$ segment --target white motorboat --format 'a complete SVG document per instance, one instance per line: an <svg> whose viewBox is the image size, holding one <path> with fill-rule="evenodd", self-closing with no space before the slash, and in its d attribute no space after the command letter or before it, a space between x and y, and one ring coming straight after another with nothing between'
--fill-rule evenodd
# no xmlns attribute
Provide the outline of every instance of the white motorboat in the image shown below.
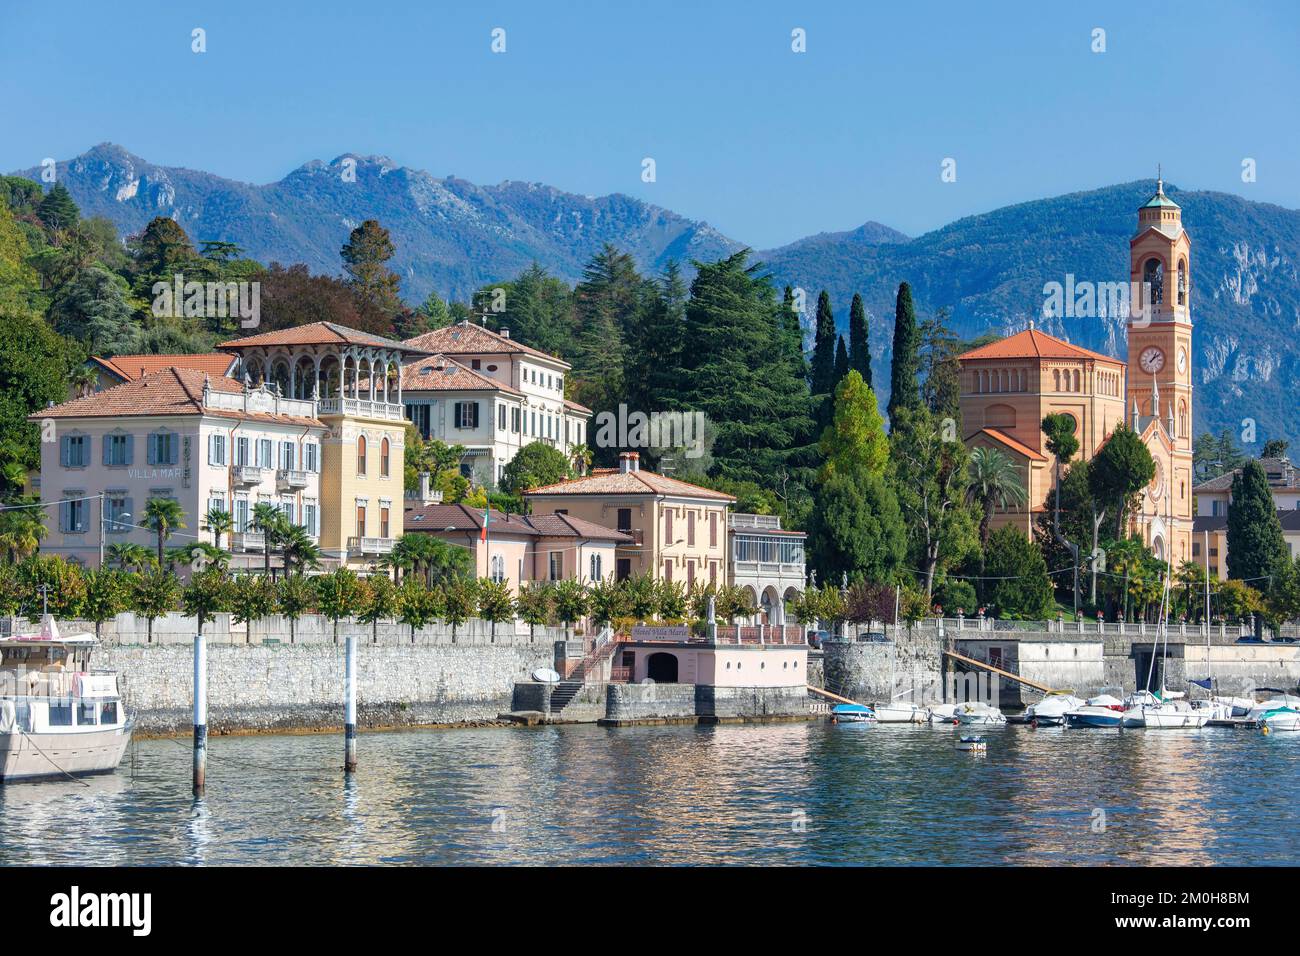
<svg viewBox="0 0 1300 956"><path fill-rule="evenodd" d="M982 753L987 752L987 739L981 736L962 736L955 745L955 750Z"/></svg>
<svg viewBox="0 0 1300 956"><path fill-rule="evenodd" d="M88 670L90 654L97 642L90 633L61 637L51 617L45 617L40 634L0 639L0 783L111 772L117 768L131 738L132 722L126 718L115 672Z"/></svg>
<svg viewBox="0 0 1300 956"><path fill-rule="evenodd" d="M1257 704L1246 716L1262 729L1281 731L1300 730L1300 700L1294 696L1284 694Z"/></svg>
<svg viewBox="0 0 1300 956"><path fill-rule="evenodd" d="M1167 729L1200 729L1212 718L1210 709L1192 707L1186 700L1176 699L1163 701L1156 703L1141 703L1125 711L1122 726L1126 728Z"/></svg>
<svg viewBox="0 0 1300 956"><path fill-rule="evenodd" d="M957 705L954 713L955 721L964 726L982 726L1006 724L1006 718L998 708L983 702L968 702Z"/></svg>
<svg viewBox="0 0 1300 956"><path fill-rule="evenodd" d="M1227 717L1244 717L1257 706L1257 702L1252 698L1229 696L1215 696L1210 699L1215 704L1228 709Z"/></svg>
<svg viewBox="0 0 1300 956"><path fill-rule="evenodd" d="M875 725L878 719L872 709L860 704L841 704L833 707L829 718L831 723Z"/></svg>
<svg viewBox="0 0 1300 956"><path fill-rule="evenodd" d="M938 703L930 705L927 709L928 720L932 723L943 724L952 724L955 720L955 712L957 705L953 703Z"/></svg>
<svg viewBox="0 0 1300 956"><path fill-rule="evenodd" d="M886 704L874 705L873 710L877 719L881 723L924 723L929 717L928 709L910 702L897 701Z"/></svg>
<svg viewBox="0 0 1300 956"><path fill-rule="evenodd" d="M1083 706L1067 712L1064 716L1065 726L1073 728L1081 727L1098 728L1118 728L1123 718L1124 702L1110 695L1104 694L1088 699Z"/></svg>
<svg viewBox="0 0 1300 956"><path fill-rule="evenodd" d="M1028 706L1023 715L1027 722L1034 726L1061 726L1064 722L1065 713L1085 705L1085 700L1068 694L1057 694L1053 693Z"/></svg>

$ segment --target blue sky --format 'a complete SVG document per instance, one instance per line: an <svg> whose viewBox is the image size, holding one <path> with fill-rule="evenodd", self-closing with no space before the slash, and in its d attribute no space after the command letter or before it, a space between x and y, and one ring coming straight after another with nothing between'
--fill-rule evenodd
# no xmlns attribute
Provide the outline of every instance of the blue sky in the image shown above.
<svg viewBox="0 0 1300 956"><path fill-rule="evenodd" d="M1300 4L1131 3L1067 4L1030 3L720 2L587 3L287 2L232 0L41 4L4 1L0 44L0 170L30 167L48 155L63 160L107 139L159 164L195 167L252 183L274 181L304 162L351 152L384 154L401 164L484 183L527 179L583 194L628 193L712 225L761 249L873 219L914 234L1009 203L1147 177L1161 161L1169 181L1300 208ZM207 53L191 53L191 29L207 31ZM806 30L807 53L791 52L791 30ZM957 182L940 182L940 163L955 158ZM491 53L491 30L506 30L506 53ZM1242 183L1241 162L1256 159L1258 181ZM640 180L644 157L656 159L657 182ZM1090 51L1096 27L1106 30L1106 53Z"/></svg>

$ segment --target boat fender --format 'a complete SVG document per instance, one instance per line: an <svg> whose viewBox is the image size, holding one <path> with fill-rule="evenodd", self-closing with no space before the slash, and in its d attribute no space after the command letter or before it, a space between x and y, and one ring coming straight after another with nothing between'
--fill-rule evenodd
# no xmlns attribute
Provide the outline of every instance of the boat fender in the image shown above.
<svg viewBox="0 0 1300 956"><path fill-rule="evenodd" d="M1263 723L1261 730L1262 735L1268 735L1271 733L1271 729L1267 723Z"/></svg>
<svg viewBox="0 0 1300 956"><path fill-rule="evenodd" d="M1038 729L1038 721L1037 716L1031 720L1030 725L1032 729Z"/></svg>

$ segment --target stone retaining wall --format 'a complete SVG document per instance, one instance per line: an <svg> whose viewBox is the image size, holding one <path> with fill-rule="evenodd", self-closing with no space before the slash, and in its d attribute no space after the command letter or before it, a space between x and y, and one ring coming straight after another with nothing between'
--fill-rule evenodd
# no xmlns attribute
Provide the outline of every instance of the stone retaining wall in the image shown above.
<svg viewBox="0 0 1300 956"><path fill-rule="evenodd" d="M809 700L806 687L724 687L709 685L697 685L695 689L695 713L702 718L713 718L718 720L761 719L784 717L808 717L810 713Z"/></svg>
<svg viewBox="0 0 1300 956"><path fill-rule="evenodd" d="M693 719L696 715L696 686L689 684L612 684L607 684L606 711L602 721L615 723L664 719Z"/></svg>
<svg viewBox="0 0 1300 956"><path fill-rule="evenodd" d="M358 645L358 717L361 727L396 726L490 720L511 709L513 685L539 667L549 667L554 653L550 644ZM330 645L209 646L208 651L208 692L209 726L212 733L342 726L344 649ZM127 706L140 732L152 734L184 733L192 723L192 649L186 645L107 646L95 651L94 666L120 672Z"/></svg>

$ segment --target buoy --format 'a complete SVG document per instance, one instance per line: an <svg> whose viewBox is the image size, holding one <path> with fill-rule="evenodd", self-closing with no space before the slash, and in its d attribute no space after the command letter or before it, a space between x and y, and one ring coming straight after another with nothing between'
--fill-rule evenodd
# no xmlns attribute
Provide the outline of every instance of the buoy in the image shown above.
<svg viewBox="0 0 1300 956"><path fill-rule="evenodd" d="M1261 728L1261 733L1264 735L1268 735L1272 732L1270 726L1266 723L1264 723Z"/></svg>

